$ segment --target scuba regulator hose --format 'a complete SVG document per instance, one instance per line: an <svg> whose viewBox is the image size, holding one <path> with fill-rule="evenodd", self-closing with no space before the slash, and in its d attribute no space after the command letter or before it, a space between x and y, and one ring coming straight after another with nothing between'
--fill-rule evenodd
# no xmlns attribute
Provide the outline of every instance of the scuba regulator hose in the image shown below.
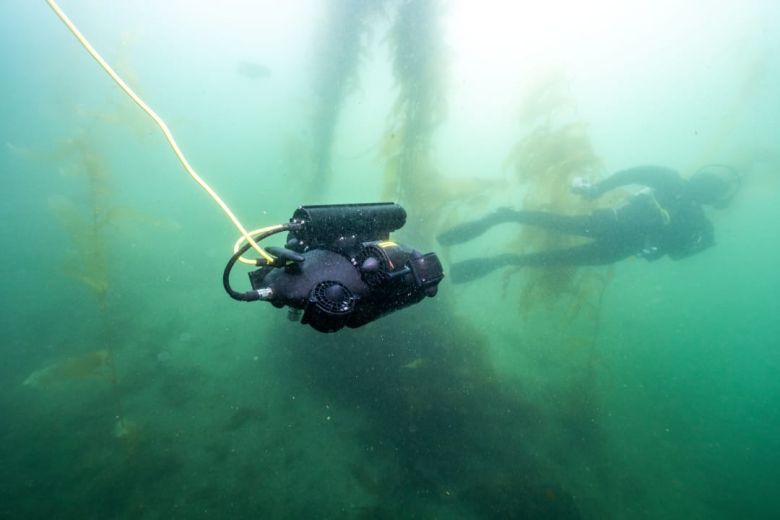
<svg viewBox="0 0 780 520"><path fill-rule="evenodd" d="M257 252L265 263L274 264L275 258L266 252L243 226L227 205L218 195L197 173L191 165L179 147L165 121L140 98L125 82L103 58L61 9L54 0L46 0L50 7L92 57L117 84L127 96L135 102L155 123L159 127L173 151L185 170L198 185L205 190L214 201L223 211L239 231L242 237L240 241L246 241L248 245L247 249L252 248ZM249 263L245 258L242 262Z"/></svg>

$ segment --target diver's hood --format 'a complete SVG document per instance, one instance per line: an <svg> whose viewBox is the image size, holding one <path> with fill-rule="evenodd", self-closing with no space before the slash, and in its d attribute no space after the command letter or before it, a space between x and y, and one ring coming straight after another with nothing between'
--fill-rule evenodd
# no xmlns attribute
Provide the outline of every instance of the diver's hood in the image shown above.
<svg viewBox="0 0 780 520"><path fill-rule="evenodd" d="M688 182L690 189L689 197L700 203L712 206L719 209L726 208L739 190L741 183L741 178L737 171L732 167L720 164L705 165L695 172Z"/></svg>

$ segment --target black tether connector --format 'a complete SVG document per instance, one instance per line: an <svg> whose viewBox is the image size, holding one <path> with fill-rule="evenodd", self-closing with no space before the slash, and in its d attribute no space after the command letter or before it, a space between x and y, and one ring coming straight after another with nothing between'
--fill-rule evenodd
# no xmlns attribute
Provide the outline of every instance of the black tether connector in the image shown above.
<svg viewBox="0 0 780 520"><path fill-rule="evenodd" d="M243 293L234 290L230 284L229 278L233 267L240 257L252 247L251 243L246 243L235 253L230 258L223 272L223 287L230 297L239 301L256 301L260 299L260 294L256 291L251 291ZM260 258L256 261L256 265L261 266L269 265L274 266L282 266L286 264L288 260L296 262L303 261L303 257L284 248L270 247L265 249L276 257L273 263L269 263L262 258ZM284 225L276 231L257 236L254 240L259 241L273 234L297 228L295 224L290 223Z"/></svg>
<svg viewBox="0 0 780 520"><path fill-rule="evenodd" d="M256 291L252 291L244 293L239 292L234 290L230 285L229 277L233 267L240 256L244 254L252 245L248 243L243 246L235 253L232 256L228 262L223 272L223 285L225 290L231 298L240 301L256 301L260 298Z"/></svg>
<svg viewBox="0 0 780 520"><path fill-rule="evenodd" d="M269 265L277 266L283 266L290 262L300 263L304 261L305 257L301 254L282 247L276 247L273 246L264 248L267 252L276 257L275 262ZM268 265L266 262L257 263L259 266Z"/></svg>

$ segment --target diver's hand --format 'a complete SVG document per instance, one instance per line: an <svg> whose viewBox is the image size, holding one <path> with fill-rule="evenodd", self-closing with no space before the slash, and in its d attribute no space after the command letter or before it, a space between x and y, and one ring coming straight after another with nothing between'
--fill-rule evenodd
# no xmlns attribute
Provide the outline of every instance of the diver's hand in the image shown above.
<svg viewBox="0 0 780 520"><path fill-rule="evenodd" d="M590 180L584 177L576 177L572 179L571 187L571 191L585 199L590 200L597 199L601 193L596 185L592 184Z"/></svg>

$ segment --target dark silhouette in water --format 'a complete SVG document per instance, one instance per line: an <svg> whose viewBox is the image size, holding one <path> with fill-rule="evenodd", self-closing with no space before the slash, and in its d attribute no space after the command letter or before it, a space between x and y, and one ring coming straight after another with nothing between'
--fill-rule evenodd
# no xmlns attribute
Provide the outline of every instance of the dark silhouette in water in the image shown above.
<svg viewBox="0 0 780 520"><path fill-rule="evenodd" d="M733 169L714 165L703 168L686 181L672 169L654 166L644 166L621 171L601 182L594 184L584 182L576 183L571 189L585 198L594 199L615 188L632 184L642 185L651 188L632 195L623 206L596 210L589 215L563 215L539 211L519 211L508 208L501 208L483 218L456 226L438 236L438 241L444 245L453 245L473 239L498 224L512 222L537 226L554 231L594 239L589 243L569 248L526 254L506 253L492 257L471 259L453 264L450 274L455 284L475 280L503 266L553 266L570 265L577 266L610 264L634 255L653 261L666 255L676 260L698 253L714 245L713 225L704 213L703 204L723 209L739 188L739 179Z"/></svg>
<svg viewBox="0 0 780 520"><path fill-rule="evenodd" d="M572 494L559 480L539 446L548 443L549 431L556 429L546 411L533 405L513 383L503 384L488 359L486 341L442 306L423 305L414 321L397 315L362 329L350 330L347 336L318 336L316 344L311 343L309 331L285 328L271 334L278 339L275 371L295 392L304 389L341 409L359 412L365 419L357 436L358 444L367 448L360 459L348 464L350 473L365 493L373 497L374 505L360 511L359 518L455 517L510 518L581 518L581 513ZM600 432L597 421L580 409L587 420L572 419L578 433L572 451L599 453ZM553 455L559 464L568 464L570 454L560 450Z"/></svg>
<svg viewBox="0 0 780 520"><path fill-rule="evenodd" d="M372 27L375 17L383 12L385 0L330 0L326 5L321 33L316 43L317 47L312 65L313 107L312 133L313 145L311 157L313 169L308 188L310 197L319 195L331 182L333 175L331 168L332 150L336 128L344 101L354 90L358 83L357 72L366 51L367 44L371 41Z"/></svg>
<svg viewBox="0 0 780 520"><path fill-rule="evenodd" d="M246 78L251 80L264 79L270 77L272 71L267 66L257 63L245 61L241 61L237 67L237 73Z"/></svg>

